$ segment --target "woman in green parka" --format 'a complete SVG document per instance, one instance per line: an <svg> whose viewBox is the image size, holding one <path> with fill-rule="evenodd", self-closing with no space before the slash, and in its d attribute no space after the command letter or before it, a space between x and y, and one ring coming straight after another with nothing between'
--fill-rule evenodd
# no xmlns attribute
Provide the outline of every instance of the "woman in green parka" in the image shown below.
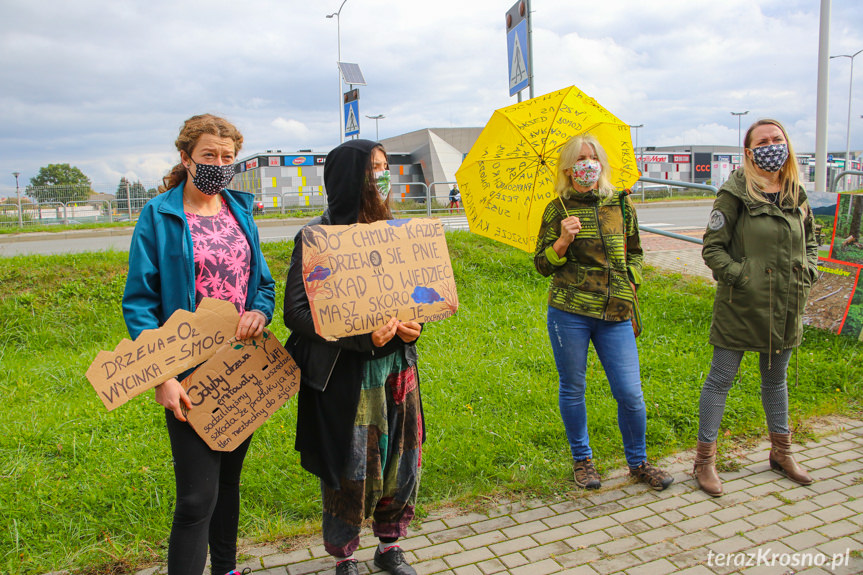
<svg viewBox="0 0 863 575"><path fill-rule="evenodd" d="M718 192L704 237L702 257L717 281L710 338L714 351L711 367L700 396L698 444L693 474L700 488L712 496L722 495L722 483L715 470L716 442L728 392L732 386L745 350L760 353L761 395L772 446L769 457L770 468L804 486L814 481L795 461L791 454L791 436L788 424L788 397L786 374L792 351L802 340L802 315L811 285L817 278L817 249L811 212L799 180L797 160L785 129L777 120L763 119L753 124L746 132L743 168L736 170Z"/></svg>

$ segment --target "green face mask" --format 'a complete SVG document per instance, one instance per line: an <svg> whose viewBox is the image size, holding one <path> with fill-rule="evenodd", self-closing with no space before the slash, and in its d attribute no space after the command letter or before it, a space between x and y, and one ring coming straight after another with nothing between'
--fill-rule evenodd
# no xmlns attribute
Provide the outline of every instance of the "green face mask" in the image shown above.
<svg viewBox="0 0 863 575"><path fill-rule="evenodd" d="M380 171L374 172L375 182L382 198L386 200L391 190L390 170L386 170Z"/></svg>

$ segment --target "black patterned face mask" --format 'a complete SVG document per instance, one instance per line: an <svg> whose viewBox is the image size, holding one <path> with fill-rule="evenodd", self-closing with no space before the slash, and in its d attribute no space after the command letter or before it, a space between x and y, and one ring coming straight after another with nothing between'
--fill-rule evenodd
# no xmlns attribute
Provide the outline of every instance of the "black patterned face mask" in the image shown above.
<svg viewBox="0 0 863 575"><path fill-rule="evenodd" d="M776 172L784 165L789 155L787 144L776 144L763 146L756 148L751 148L753 155L753 160L756 165L763 170L769 172Z"/></svg>
<svg viewBox="0 0 863 575"><path fill-rule="evenodd" d="M216 195L229 184L234 175L234 168L233 164L224 165L220 166L212 164L199 164L190 159L196 165L196 171L193 177L192 182L200 191L207 195Z"/></svg>

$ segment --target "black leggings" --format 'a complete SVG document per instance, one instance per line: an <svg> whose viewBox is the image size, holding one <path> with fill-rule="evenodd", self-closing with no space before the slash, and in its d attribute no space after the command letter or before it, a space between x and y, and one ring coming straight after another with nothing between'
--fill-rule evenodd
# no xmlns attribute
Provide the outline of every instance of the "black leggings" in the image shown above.
<svg viewBox="0 0 863 575"><path fill-rule="evenodd" d="M210 552L212 575L223 575L235 569L240 496L239 487L242 465L250 443L251 436L232 452L221 452L210 449L189 424L177 420L172 411L165 410L167 426L171 444L176 484L176 504L168 550L168 575L201 575L205 567L208 543Z"/></svg>

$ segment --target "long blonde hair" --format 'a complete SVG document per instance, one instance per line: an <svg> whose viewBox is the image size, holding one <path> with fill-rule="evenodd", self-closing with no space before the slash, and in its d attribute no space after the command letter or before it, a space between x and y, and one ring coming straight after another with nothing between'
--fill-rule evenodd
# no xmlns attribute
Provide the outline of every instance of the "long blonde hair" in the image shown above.
<svg viewBox="0 0 863 575"><path fill-rule="evenodd" d="M779 205L791 205L795 207L799 204L799 195L800 183L798 162L790 140L784 127L779 121L767 118L759 120L750 126L746 133L743 143L745 149L750 149L753 130L762 125L773 125L780 129L785 139L788 150L788 157L785 163L779 170L779 181L780 185L779 200ZM746 190L751 199L762 202L770 203L763 193L767 183L765 178L759 175L753 160L744 152L743 167L746 183Z"/></svg>
<svg viewBox="0 0 863 575"><path fill-rule="evenodd" d="M556 193L563 198L569 198L574 192L570 177L564 173L567 168L571 169L578 159L583 144L589 145L594 151L601 166L600 176L597 187L597 193L603 201L613 196L614 188L611 183L608 156L596 137L589 133L585 133L573 137L561 148L558 161L555 188Z"/></svg>

